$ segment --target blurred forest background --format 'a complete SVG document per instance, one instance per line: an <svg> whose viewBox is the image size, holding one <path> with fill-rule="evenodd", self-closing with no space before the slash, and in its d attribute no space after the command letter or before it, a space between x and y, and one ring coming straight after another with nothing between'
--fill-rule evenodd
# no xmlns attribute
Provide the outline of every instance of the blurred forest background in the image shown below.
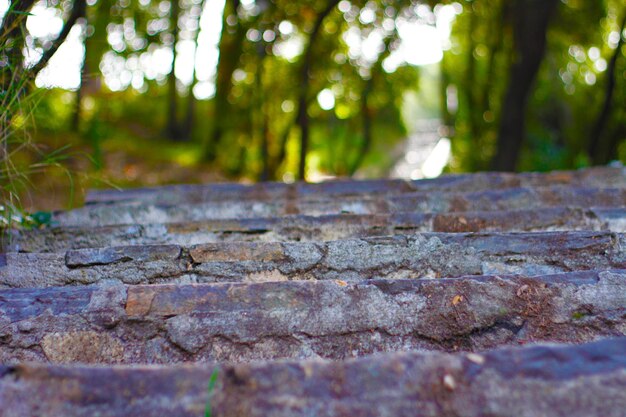
<svg viewBox="0 0 626 417"><path fill-rule="evenodd" d="M84 188L230 180L317 180L337 176L422 178L449 172L488 170L540 170L573 168L626 159L626 7L622 0L480 0L438 1L384 0L357 1L337 0L0 0L0 102L0 178L5 210L12 205L30 210L58 208L81 202Z"/></svg>

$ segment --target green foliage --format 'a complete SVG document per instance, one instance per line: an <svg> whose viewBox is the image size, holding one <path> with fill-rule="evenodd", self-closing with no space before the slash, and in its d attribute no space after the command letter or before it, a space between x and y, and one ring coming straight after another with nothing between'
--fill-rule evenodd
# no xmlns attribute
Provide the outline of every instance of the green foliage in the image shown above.
<svg viewBox="0 0 626 417"><path fill-rule="evenodd" d="M519 170L542 170L576 168L591 163L587 154L591 142L598 139L591 136L591 130L602 108L607 82L606 64L615 52L608 46L608 38L611 32L619 31L619 20L626 12L621 2L612 0L593 2L570 0L560 5L547 33L548 49L529 100L526 118L527 134L519 165ZM514 57L510 10L506 10L510 2L475 0L463 2L463 13L458 17L453 29L452 47L445 55L443 66L446 78L458 91L459 107L450 122L454 130L452 171L487 170L494 151L504 91L508 83L508 70ZM626 61L623 50L618 65L613 105L605 136L620 143L626 139L626 132L617 126L625 126L626 84Z"/></svg>
<svg viewBox="0 0 626 417"><path fill-rule="evenodd" d="M207 396L208 394L207 402L205 408L205 417L212 417L212 411L211 400L216 385L219 372L219 368L215 368L212 373L209 380L207 390Z"/></svg>
<svg viewBox="0 0 626 417"><path fill-rule="evenodd" d="M328 5L330 0L226 2L220 37L215 96L196 100L192 91L198 82L195 71L190 85L161 72L145 67L152 53L168 54L177 47L179 61L183 49L191 45L205 52L207 45L198 40L199 19L207 0L179 0L180 18L173 22L171 1L138 1L97 0L87 6L84 36L85 59L79 91L40 90L32 86L33 76L24 71L14 71L9 84L3 74L3 123L14 126L4 140L13 162L0 170L0 179L11 184L6 206L19 206L17 199L32 187L29 179L46 165L69 164L104 184L111 182L124 186L163 181L203 181L198 173L249 180L293 178L298 169L301 131L296 117L300 96L304 93L311 137L307 154L309 178L331 175L386 175L396 156L391 151L409 132L416 116L441 118L452 140L453 156L448 171L471 171L488 169L495 152L504 94L510 83L509 70L516 57L511 0L464 0L452 1L382 0L342 2L325 17L310 50L310 64L305 75L307 45L320 14ZM620 0L585 1L562 1L548 29L548 48L528 102L525 140L518 169L543 170L584 166L594 162L590 150L592 127L598 119L608 85L606 65L617 52L612 108L602 134L606 153L615 158L626 155L626 100L624 47L613 49L624 8ZM436 12L444 5L454 5L459 13L453 24L450 43L440 64L419 68L405 64L388 73L383 63L398 45L398 19L427 20L417 12L426 3ZM355 35L363 39L373 34L380 37L383 45L371 62L354 53L346 39ZM47 158L41 146L32 147L33 142L54 148L68 144L90 155L93 164L79 164L75 158ZM66 19L77 0L47 4ZM323 109L316 98L325 89L334 95L333 108ZM45 51L51 39L25 38L31 43ZM283 53L286 44L300 45L300 52L290 55ZM169 166L190 171L165 178ZM176 135L165 129L172 124L179 128ZM116 70L119 84L109 82ZM38 107L24 104L36 98ZM79 188L95 185L84 180ZM407 113L409 105L420 112ZM36 125L38 130L21 128Z"/></svg>

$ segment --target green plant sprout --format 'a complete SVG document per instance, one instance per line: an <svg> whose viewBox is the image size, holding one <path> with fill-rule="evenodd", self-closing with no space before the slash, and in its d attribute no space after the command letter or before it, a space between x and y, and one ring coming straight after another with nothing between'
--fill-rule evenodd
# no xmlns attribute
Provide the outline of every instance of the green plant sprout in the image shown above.
<svg viewBox="0 0 626 417"><path fill-rule="evenodd" d="M219 368L215 368L212 373L209 380L208 385L208 396L205 411L205 417L211 417L212 415L211 404L211 399L216 383L219 371Z"/></svg>

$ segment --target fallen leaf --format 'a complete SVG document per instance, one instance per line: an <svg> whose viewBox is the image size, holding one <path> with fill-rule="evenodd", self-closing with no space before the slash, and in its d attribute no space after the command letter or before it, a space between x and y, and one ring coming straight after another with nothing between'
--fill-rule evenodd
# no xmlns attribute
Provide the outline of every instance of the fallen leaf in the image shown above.
<svg viewBox="0 0 626 417"><path fill-rule="evenodd" d="M449 374L446 374L443 379L443 384L447 389L451 391L455 389L456 387L456 382L453 376Z"/></svg>
<svg viewBox="0 0 626 417"><path fill-rule="evenodd" d="M452 300L452 305L455 306L464 300L462 295L455 295Z"/></svg>
<svg viewBox="0 0 626 417"><path fill-rule="evenodd" d="M516 293L518 297L522 297L522 295L528 291L529 287L529 286L525 284L518 288L518 289Z"/></svg>
<svg viewBox="0 0 626 417"><path fill-rule="evenodd" d="M340 286L344 287L348 285L346 281L340 280L335 280L336 283Z"/></svg>
<svg viewBox="0 0 626 417"><path fill-rule="evenodd" d="M474 353L468 353L466 357L467 357L467 359L476 364L480 365L484 364L485 360L484 356Z"/></svg>

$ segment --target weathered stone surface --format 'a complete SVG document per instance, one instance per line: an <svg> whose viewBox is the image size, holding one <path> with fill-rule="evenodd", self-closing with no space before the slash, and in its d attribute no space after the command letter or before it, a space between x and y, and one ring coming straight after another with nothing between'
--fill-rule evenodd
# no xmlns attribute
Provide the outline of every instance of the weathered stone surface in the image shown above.
<svg viewBox="0 0 626 417"><path fill-rule="evenodd" d="M234 242L232 243L222 243L197 245L189 249L189 253L194 263L221 262L253 261L258 262L277 262L286 261L289 259L286 254L283 245L277 242L269 242L257 243L253 242L247 243Z"/></svg>
<svg viewBox="0 0 626 417"><path fill-rule="evenodd" d="M230 201L221 200L191 204L141 204L131 203L89 206L65 212L59 212L54 215L54 222L64 226L100 226L128 224L175 223L216 219L267 217L275 217L298 214L316 216L346 213L358 214L409 213L438 213L468 211L485 211L527 209L538 209L561 206L584 208L592 207L623 208L626 204L626 188L589 188L553 186L534 188L512 188L472 192L427 192L411 193L394 196L372 194L350 198L330 198L292 201L288 203L276 199L259 201L244 200Z"/></svg>
<svg viewBox="0 0 626 417"><path fill-rule="evenodd" d="M526 173L518 174L489 172L473 174L449 175L431 179L413 181L397 180L338 180L315 184L305 183L286 184L282 183L261 183L253 185L246 185L233 183L198 185L178 185L150 188L118 190L95 190L87 194L87 204L138 201L155 204L175 204L230 200L270 200L283 199L287 202L299 199L319 198L321 196L345 197L368 194L387 195L396 195L409 192L455 191L469 192L518 187L534 187L559 184L564 185L590 187L626 187L626 174L623 167L598 167L574 171L558 171L547 173Z"/></svg>
<svg viewBox="0 0 626 417"><path fill-rule="evenodd" d="M343 181L321 184L285 184L181 186L95 194L88 207L54 215L57 226L14 236L9 253L0 254L0 364L0 414L11 416L203 415L208 397L207 384L214 366L219 368L219 385L211 401L213 415L222 416L543 416L623 416L626 404L626 258L626 224L626 171L621 167L543 174L481 174L444 177L425 181ZM615 339L575 346L544 346L481 352L486 349L540 342L588 343L606 337ZM107 364L103 367L62 366L58 364ZM246 365L240 362L282 359ZM150 363L171 366L130 366Z"/></svg>
<svg viewBox="0 0 626 417"><path fill-rule="evenodd" d="M445 212L510 210L522 208L529 209L541 209L546 207L565 206L586 208L591 207L623 207L626 203L626 188L595 188L550 186L548 187L526 188L512 188L500 190L488 190L469 193L443 193L439 196L435 193L431 193L428 199L417 193L400 195L389 199L392 212L409 212L422 211Z"/></svg>
<svg viewBox="0 0 626 417"><path fill-rule="evenodd" d="M151 246L104 248L99 250L87 249L80 249L85 253L74 251L63 253L6 253L7 262L5 266L0 266L0 287L42 287L58 285L82 285L110 281L122 282L130 284L135 283L158 282L162 280L178 281L183 282L186 269L191 268L184 257L172 258L172 245L160 246L151 244ZM137 259L130 256L124 256L119 254L126 251L133 253L144 252L146 257ZM177 246L177 251L181 253L181 248Z"/></svg>
<svg viewBox="0 0 626 417"><path fill-rule="evenodd" d="M72 268L88 266L104 265L122 262L136 262L173 261L177 260L181 254L181 247L173 245L156 245L152 246L130 246L95 249L87 248L79 251L71 250L66 253L65 263L68 268Z"/></svg>
<svg viewBox="0 0 626 417"><path fill-rule="evenodd" d="M179 417L196 417L204 415L208 396L207 386L213 369L208 366L179 365L170 367L146 366L125 367L45 366L34 364L21 364L9 366L0 365L0 400L2 417L23 417L27 416L48 417L162 417L166 416Z"/></svg>
<svg viewBox="0 0 626 417"><path fill-rule="evenodd" d="M267 242L300 241L308 242L423 232L512 232L590 230L608 230L622 233L626 232L626 208L591 209L555 207L538 210L524 210L436 213L399 213L364 215L344 214L314 217L299 215L273 218L210 220L195 222L163 224L98 226L94 227L54 227L43 229L16 232L9 243L9 252L57 252L75 249L128 245L145 245L164 244L191 245L216 242L243 241Z"/></svg>
<svg viewBox="0 0 626 417"><path fill-rule="evenodd" d="M31 361L106 363L159 363L227 361L238 362L259 359L319 357L344 358L379 352L416 349L439 350L478 350L502 345L544 341L578 343L608 336L626 335L626 271L592 271L539 277L484 276L453 279L407 280L373 280L357 284L338 280L234 284L57 287L45 289L15 289L0 291L0 332L7 336L0 338L0 363Z"/></svg>
<svg viewBox="0 0 626 417"><path fill-rule="evenodd" d="M224 368L222 372L221 389L216 392L213 403L217 415L242 416L329 416L415 417L424 416L529 416L622 416L626 406L626 340L620 339L576 347L541 346L488 352L480 356L409 353L350 361L339 365L327 362L244 365Z"/></svg>
<svg viewBox="0 0 626 417"><path fill-rule="evenodd" d="M375 237L324 242L242 242L210 243L185 247L166 245L71 250L65 253L7 253L5 266L0 267L0 287L42 287L46 286L88 284L111 280L128 284L147 283L229 282L244 281L252 282L312 279L316 280L337 279L352 281L376 278L455 277L465 275L496 274L519 274L534 275L593 269L626 268L625 235L607 232L544 232L546 233L485 234L425 233L406 236Z"/></svg>
<svg viewBox="0 0 626 417"><path fill-rule="evenodd" d="M74 363L79 362L114 363L123 358L124 345L118 340L105 333L91 331L68 332L45 334L40 343L41 347L46 358L53 363Z"/></svg>
<svg viewBox="0 0 626 417"><path fill-rule="evenodd" d="M5 417L39 416L90 417L96 415L105 417L138 416L201 416L208 406L216 417L297 417L301 416L338 417L348 416L371 417L432 417L449 416L468 417L543 416L566 417L622 417L626 406L626 338L599 341L579 346L544 345L502 349L476 354L459 353L455 354L417 352L388 354L339 362L319 361L262 363L230 365L101 367L44 365L37 364L0 366L0 400ZM209 379L215 368L218 376L216 388L210 394L207 389Z"/></svg>

